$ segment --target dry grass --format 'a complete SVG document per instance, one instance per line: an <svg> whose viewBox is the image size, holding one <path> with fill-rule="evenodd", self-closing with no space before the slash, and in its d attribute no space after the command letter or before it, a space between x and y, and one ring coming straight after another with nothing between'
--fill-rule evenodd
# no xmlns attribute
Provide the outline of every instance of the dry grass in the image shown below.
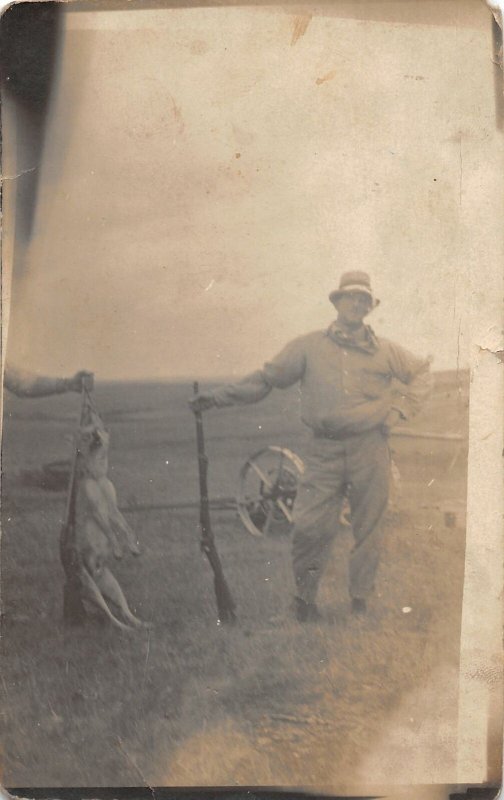
<svg viewBox="0 0 504 800"><path fill-rule="evenodd" d="M376 748L388 718L395 714L406 697L428 684L432 672L447 663L456 675L464 550L463 529L443 527L442 504L465 500L464 455L448 473L453 453L436 444L401 440L397 460L405 481L399 512L389 519L377 594L367 619L360 621L349 616L345 560L351 543L345 535L337 542L320 597L326 620L321 625L304 627L291 620L291 581L288 539L255 540L245 533L232 513L215 514L214 526L226 572L239 609L239 625L232 629L217 627L209 569L198 548L197 511L177 514L157 510L130 516L146 550L140 561L126 560L115 569L137 614L156 623L153 632L125 636L94 618L82 629L64 630L61 621L61 575L57 546L64 496L23 487L15 478L18 470L66 455L64 437L77 413L73 397L34 402L10 401L6 408L3 508L3 668L4 782L7 786L240 784L334 786ZM197 497L192 420L185 408L186 387L110 387L99 390L97 399L113 432L112 475L123 502ZM206 417L212 494L232 494L238 465L264 442L280 442L299 450L301 444L294 393L251 408ZM453 431L465 424L460 396L449 387L451 398L438 393L422 424L433 424L443 409ZM456 700L456 680L446 688Z"/></svg>

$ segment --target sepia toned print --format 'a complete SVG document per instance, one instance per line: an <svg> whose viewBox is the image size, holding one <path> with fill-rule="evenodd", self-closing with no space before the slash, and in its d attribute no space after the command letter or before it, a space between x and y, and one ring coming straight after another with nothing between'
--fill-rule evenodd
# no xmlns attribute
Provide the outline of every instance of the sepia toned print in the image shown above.
<svg viewBox="0 0 504 800"><path fill-rule="evenodd" d="M8 788L126 786L263 786L350 795L447 798L453 786L500 784L501 489L497 466L502 451L501 368L495 355L502 343L501 130L492 53L493 13L478 1L394 4L342 2L327 5L235 6L66 4L35 13L13 7L2 16L3 36L14 29L12 13L44 33L38 80L27 83L14 46L2 60L4 211L3 301L2 560L4 739L2 783Z"/></svg>

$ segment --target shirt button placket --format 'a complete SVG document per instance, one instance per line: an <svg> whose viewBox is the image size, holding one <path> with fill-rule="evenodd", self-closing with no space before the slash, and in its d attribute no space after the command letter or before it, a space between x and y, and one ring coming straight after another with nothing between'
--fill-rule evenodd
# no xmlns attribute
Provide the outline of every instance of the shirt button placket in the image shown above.
<svg viewBox="0 0 504 800"><path fill-rule="evenodd" d="M349 389L348 391L346 380L346 376L348 376L348 371L347 369L343 369L343 381L342 379L344 390L344 394L347 395L349 394ZM344 358L348 357L348 353L346 350L342 350Z"/></svg>

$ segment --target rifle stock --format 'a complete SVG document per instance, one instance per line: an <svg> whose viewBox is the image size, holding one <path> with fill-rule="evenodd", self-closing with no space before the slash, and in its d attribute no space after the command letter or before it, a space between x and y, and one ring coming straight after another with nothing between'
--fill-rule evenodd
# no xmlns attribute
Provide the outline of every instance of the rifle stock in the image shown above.
<svg viewBox="0 0 504 800"><path fill-rule="evenodd" d="M214 586L219 620L225 624L230 624L236 621L235 605L228 585L226 581L218 552L215 543L211 526L207 479L208 471L208 460L205 450L204 435L202 413L198 411L194 411L196 427L200 497L200 516L201 548L208 560L214 575ZM194 393L197 394L199 390L198 383L194 382Z"/></svg>

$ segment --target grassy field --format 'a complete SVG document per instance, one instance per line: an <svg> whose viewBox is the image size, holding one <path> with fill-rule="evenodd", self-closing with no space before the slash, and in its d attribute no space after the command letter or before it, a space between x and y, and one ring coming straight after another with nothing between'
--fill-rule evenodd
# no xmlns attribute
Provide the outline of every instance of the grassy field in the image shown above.
<svg viewBox="0 0 504 800"><path fill-rule="evenodd" d="M376 595L365 620L350 617L346 573L350 535L339 536L321 591L322 624L302 627L293 620L290 609L292 590L288 536L257 540L245 532L234 512L214 512L213 525L223 564L238 607L239 623L233 630L217 626L211 575L199 548L197 508L181 511L150 510L127 514L144 548L140 560L127 559L112 566L138 616L154 621L154 631L124 635L94 617L83 628L66 630L62 624L62 573L58 558L58 540L66 495L26 485L21 472L70 455L80 399L75 395L32 401L6 398L4 418L2 511L3 695L3 783L6 787L112 785L280 785L340 789L378 753L385 773L395 760L382 749L388 724L410 726L416 737L429 730L426 703L411 701L432 690L433 676L443 673L444 728L439 741L432 742L439 764L430 763L433 779L443 781L454 765L459 637L464 559L466 452L455 443L395 438L391 441L403 481L398 507L389 515ZM97 386L96 401L112 434L111 473L122 506L198 499L193 417L185 406L192 387L179 384L111 384ZM282 444L302 454L305 435L299 422L296 391L276 393L260 405L205 415L211 496L233 495L242 461L263 444ZM418 429L467 433L467 376L441 375L428 408L415 423ZM456 527L445 527L445 510L456 510Z"/></svg>

